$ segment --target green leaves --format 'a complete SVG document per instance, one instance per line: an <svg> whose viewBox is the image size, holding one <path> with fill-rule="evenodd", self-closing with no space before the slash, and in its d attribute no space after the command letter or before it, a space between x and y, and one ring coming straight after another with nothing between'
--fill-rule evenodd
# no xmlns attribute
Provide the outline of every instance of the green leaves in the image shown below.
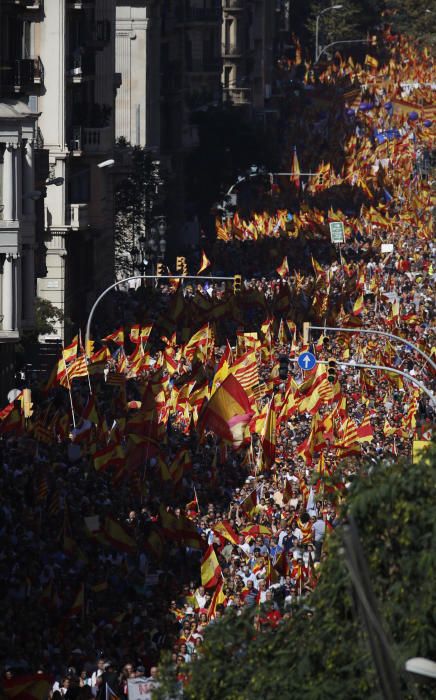
<svg viewBox="0 0 436 700"><path fill-rule="evenodd" d="M379 686L366 636L356 608L354 594L344 562L340 532L335 531L330 538L328 559L323 563L319 583L309 600L311 613L301 604L292 610L292 616L273 629L258 633L254 627L254 611L250 610L238 616L231 609L223 619L208 628L201 657L189 666L191 680L184 692L187 700L253 700L258 698L304 696L306 700L380 698ZM394 464L381 463L355 482L344 505L343 514L352 513L356 520L383 626L392 640L392 650L405 699L411 698L411 681L403 670L405 660L413 656L434 657L436 621L436 598L434 582L436 567L435 526L436 518L436 447L432 445L427 459L413 465L403 460ZM422 692L426 698L436 697L434 688L426 687Z"/></svg>

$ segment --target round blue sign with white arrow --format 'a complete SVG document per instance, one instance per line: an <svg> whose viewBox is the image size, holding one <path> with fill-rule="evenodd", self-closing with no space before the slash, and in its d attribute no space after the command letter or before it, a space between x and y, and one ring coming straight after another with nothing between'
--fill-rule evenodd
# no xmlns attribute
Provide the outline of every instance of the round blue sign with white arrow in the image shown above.
<svg viewBox="0 0 436 700"><path fill-rule="evenodd" d="M316 358L314 354L310 352L304 352L298 356L297 362L300 368L307 371L313 369L316 364Z"/></svg>

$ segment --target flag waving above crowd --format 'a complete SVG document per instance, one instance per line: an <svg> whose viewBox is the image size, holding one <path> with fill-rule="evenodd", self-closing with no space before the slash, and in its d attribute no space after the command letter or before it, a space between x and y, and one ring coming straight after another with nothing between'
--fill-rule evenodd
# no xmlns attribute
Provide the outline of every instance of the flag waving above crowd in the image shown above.
<svg viewBox="0 0 436 700"><path fill-rule="evenodd" d="M351 480L366 475L369 461L392 455L409 456L431 438L435 410L422 386L432 385L436 343L434 334L433 205L429 181L419 170L420 154L434 146L433 112L428 108L433 60L423 50L412 56L410 44L400 36L394 49L387 42L385 58L367 53L362 65L339 54L316 74L310 63L282 59L285 75L297 65L305 68L306 99L298 103L300 140L289 130L283 163L287 175L272 193L270 206L216 220L216 241L192 261L192 277L147 288L147 306L142 303L144 290L124 296L123 320L108 328L102 322L85 354L80 332L61 351L48 380L35 393L31 407L25 390L0 411L0 439L4 463L4 529L10 539L11 607L3 612L8 639L19 640L29 664L51 652L79 665L102 647L106 664L89 684L97 689L104 674L107 689L118 697L112 665L130 662L130 652L152 666L164 645L173 648L179 668L196 656L208 625L230 609L267 605L268 613L261 625L276 627L289 606L311 594L323 572L321 566ZM6 682L5 695L45 700L46 674L33 674ZM334 223L344 232L340 243L331 236ZM283 606L273 606L275 591L280 591ZM330 147L315 153L315 141ZM313 366L301 364L301 356L313 359ZM309 145L312 150L312 165L307 166ZM25 607L32 624L19 611ZM44 635L33 632L42 623Z"/></svg>

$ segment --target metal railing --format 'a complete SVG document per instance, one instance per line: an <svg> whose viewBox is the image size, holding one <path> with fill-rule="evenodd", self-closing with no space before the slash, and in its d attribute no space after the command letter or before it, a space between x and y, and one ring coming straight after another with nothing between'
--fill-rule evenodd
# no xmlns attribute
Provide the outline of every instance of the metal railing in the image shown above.
<svg viewBox="0 0 436 700"><path fill-rule="evenodd" d="M44 71L42 62L39 56L36 57L16 59L14 75L14 88L16 92L43 84L44 76Z"/></svg>

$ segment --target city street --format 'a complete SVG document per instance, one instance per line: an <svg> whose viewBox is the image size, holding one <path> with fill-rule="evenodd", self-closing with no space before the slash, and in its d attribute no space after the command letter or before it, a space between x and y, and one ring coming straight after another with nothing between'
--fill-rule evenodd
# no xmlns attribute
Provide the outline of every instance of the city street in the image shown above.
<svg viewBox="0 0 436 700"><path fill-rule="evenodd" d="M60 20L52 0L11 10L11 22L37 24L48 84L37 101L12 105L13 98L0 92L1 187L0 253L1 257L0 562L2 628L0 632L0 691L10 700L195 700L271 698L435 698L434 573L436 362L434 270L435 93L433 48L421 37L398 32L385 10L351 42L331 41L331 19L344 5L315 8L299 33L291 28L291 3L277 3L275 25L264 2L264 17L247 25L247 33L262 25L276 56L263 70L264 151L250 153L255 137L255 80L230 82L241 49L232 21L249 21L244 2L188 3L174 13L143 2L151 53L161 50L162 74L172 66L162 90L162 115L136 91L137 111L127 112L126 35L131 58L138 49L133 3L111 3L112 21L98 0L91 24L84 3L66 3L72 38L89 21L92 29L69 67L66 108L73 110L74 137L66 150L50 119L48 40ZM178 69L171 57L172 31L195 32L203 21L203 65L186 40L184 69L193 82L189 100L214 99L212 72L228 99L224 120L240 119L241 102L253 98L244 129L232 135L242 148L216 159L203 106L197 127L183 127L186 154L164 152L177 111ZM88 110L85 84L91 54L103 103ZM205 47L217 31L220 58ZM198 163L211 158L208 183ZM120 76L117 104L113 103L114 75ZM46 140L36 148L37 129ZM7 136L18 118L17 136Z"/></svg>

